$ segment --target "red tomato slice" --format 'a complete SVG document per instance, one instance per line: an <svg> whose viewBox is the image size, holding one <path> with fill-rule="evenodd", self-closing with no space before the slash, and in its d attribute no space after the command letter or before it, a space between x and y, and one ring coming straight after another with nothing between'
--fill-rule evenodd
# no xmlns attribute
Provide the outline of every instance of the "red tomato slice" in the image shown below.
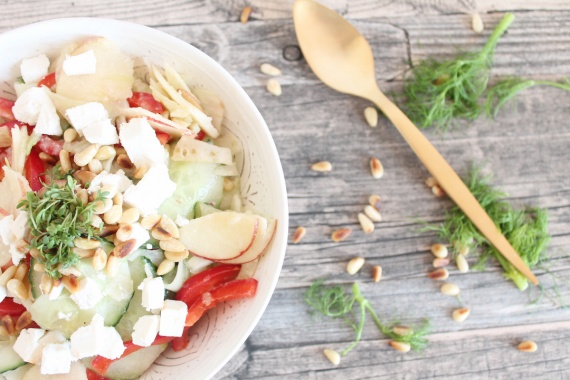
<svg viewBox="0 0 570 380"><path fill-rule="evenodd" d="M39 150L43 152L51 155L57 157L63 148L64 140L55 140L46 135L41 135L41 136L36 146Z"/></svg>
<svg viewBox="0 0 570 380"><path fill-rule="evenodd" d="M7 120L16 120L12 111L12 108L16 102L0 97L0 117L1 117Z"/></svg>
<svg viewBox="0 0 570 380"><path fill-rule="evenodd" d="M176 294L175 299L183 301L189 306L193 303L205 293L217 286L235 279L239 273L241 266L239 265L222 264L218 266L207 269L190 277Z"/></svg>
<svg viewBox="0 0 570 380"><path fill-rule="evenodd" d="M143 92L133 92L132 97L127 99L130 107L134 108L139 107L143 108L154 113L161 113L165 111L164 106L153 97L152 94Z"/></svg>
<svg viewBox="0 0 570 380"><path fill-rule="evenodd" d="M45 178L44 174L46 169L44 162L40 159L38 149L33 148L28 156L24 166L24 172L25 176L29 183L31 189L36 192L40 190L43 186L43 182L45 182Z"/></svg>
<svg viewBox="0 0 570 380"><path fill-rule="evenodd" d="M54 72L46 75L44 78L39 81L37 86L40 87L45 86L51 89L51 88L55 86L56 82L56 73Z"/></svg>
<svg viewBox="0 0 570 380"><path fill-rule="evenodd" d="M34 126L31 126L25 123L20 122L16 120L11 120L0 124L0 127L8 127L10 130L16 126L23 127L21 126L25 126L27 127L28 135L29 135L32 133Z"/></svg>
<svg viewBox="0 0 570 380"><path fill-rule="evenodd" d="M200 130L197 134L196 137L197 141L198 140L202 141L206 136L205 132L201 129Z"/></svg>
<svg viewBox="0 0 570 380"><path fill-rule="evenodd" d="M160 131L155 131L157 137L162 146L168 143L170 139L170 135L168 133Z"/></svg>
<svg viewBox="0 0 570 380"><path fill-rule="evenodd" d="M108 359L101 356L97 356L92 360L91 365L94 371L103 377L112 363L133 353L145 347L143 347L136 345L130 341L124 342L125 350L121 357L117 359ZM151 345L159 345L167 343L173 340L173 337L166 337L158 335L155 340Z"/></svg>
<svg viewBox="0 0 570 380"><path fill-rule="evenodd" d="M9 315L13 317L18 317L27 309L22 305L18 304L13 301L13 298L9 297L7 297L1 302L0 303L0 317L7 315Z"/></svg>

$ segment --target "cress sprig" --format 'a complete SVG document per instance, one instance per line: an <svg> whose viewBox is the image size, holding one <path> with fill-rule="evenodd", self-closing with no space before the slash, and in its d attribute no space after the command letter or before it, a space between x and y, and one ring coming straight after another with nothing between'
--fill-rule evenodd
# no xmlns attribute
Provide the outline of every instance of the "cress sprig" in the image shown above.
<svg viewBox="0 0 570 380"><path fill-rule="evenodd" d="M81 237L94 238L99 230L91 225L91 221L93 214L94 202L84 204L75 192L77 181L70 175L66 175L63 181L55 181L50 184L45 184L45 188L37 193L28 192L27 197L18 204L18 208L25 210L28 214L28 219L31 235L30 248L36 248L39 252L38 260L45 266L45 272L51 277L56 279L62 277L58 270L59 265L66 268L74 264L79 260L79 256L73 252L75 238ZM98 192L94 200L101 200L106 194Z"/></svg>

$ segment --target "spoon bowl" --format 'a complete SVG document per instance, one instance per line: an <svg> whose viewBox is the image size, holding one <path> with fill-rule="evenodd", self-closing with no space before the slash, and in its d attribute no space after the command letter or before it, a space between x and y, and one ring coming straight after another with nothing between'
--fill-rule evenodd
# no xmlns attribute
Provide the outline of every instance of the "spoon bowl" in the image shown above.
<svg viewBox="0 0 570 380"><path fill-rule="evenodd" d="M337 13L311 0L296 0L293 11L294 25L300 47L307 62L318 78L330 87L340 92L358 96L372 101L394 125L421 161L443 189L480 231L508 261L534 284L538 285L538 280L507 240L453 169L429 141L400 109L381 92L376 82L372 50L365 38L347 21Z"/></svg>

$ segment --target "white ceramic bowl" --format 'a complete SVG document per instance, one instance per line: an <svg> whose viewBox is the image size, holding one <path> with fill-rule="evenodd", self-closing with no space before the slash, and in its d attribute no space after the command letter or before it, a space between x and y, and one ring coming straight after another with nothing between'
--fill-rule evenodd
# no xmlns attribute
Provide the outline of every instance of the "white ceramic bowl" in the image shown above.
<svg viewBox="0 0 570 380"><path fill-rule="evenodd" d="M264 214L279 219L278 227L273 241L260 263L255 275L259 282L257 294L254 299L219 305L201 320L195 331L188 349L177 353L168 349L141 379L208 379L221 369L237 351L253 330L267 306L276 285L284 258L287 239L288 223L287 198L283 173L276 148L267 126L252 101L234 79L219 64L202 52L185 42L157 30L137 24L107 19L83 18L68 18L51 20L22 27L0 35L0 97L13 92L11 85L19 75L19 64L22 59L44 53L51 58L55 57L64 45L72 41L90 36L104 36L115 42L126 54L135 57L144 57L157 65L170 64L182 74L189 83L210 89L221 97L226 107L225 127L239 139L245 149L242 163L242 192L246 200Z"/></svg>

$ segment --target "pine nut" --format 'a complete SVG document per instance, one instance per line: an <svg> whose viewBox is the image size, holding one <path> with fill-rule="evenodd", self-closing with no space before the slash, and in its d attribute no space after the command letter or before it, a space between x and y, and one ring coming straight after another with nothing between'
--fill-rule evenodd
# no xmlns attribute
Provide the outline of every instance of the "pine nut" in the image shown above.
<svg viewBox="0 0 570 380"><path fill-rule="evenodd" d="M29 311L24 311L18 318L15 324L15 330L20 331L27 327L33 322L31 314Z"/></svg>
<svg viewBox="0 0 570 380"><path fill-rule="evenodd" d="M35 264L34 262L33 270L37 272L45 272L45 265L41 263L37 262Z"/></svg>
<svg viewBox="0 0 570 380"><path fill-rule="evenodd" d="M374 157L373 156L370 160L370 168L373 178L377 179L382 178L384 173L384 169L383 166L378 158Z"/></svg>
<svg viewBox="0 0 570 380"><path fill-rule="evenodd" d="M411 350L411 346L409 343L394 341L395 340L390 340L389 342L390 346L396 350L402 352L402 353L406 353L410 351Z"/></svg>
<svg viewBox="0 0 570 380"><path fill-rule="evenodd" d="M466 320L470 313L470 309L466 308L458 308L460 309L455 309L452 314L452 317L455 322L462 322Z"/></svg>
<svg viewBox="0 0 570 380"><path fill-rule="evenodd" d="M118 241L123 242L131 238L133 232L133 228L132 225L126 224L122 226L117 230L115 235Z"/></svg>
<svg viewBox="0 0 570 380"><path fill-rule="evenodd" d="M224 191L228 192L234 189L234 181L229 178L225 177L224 176L223 183L223 187Z"/></svg>
<svg viewBox="0 0 570 380"><path fill-rule="evenodd" d="M430 188L430 189L435 186L438 185L437 180L433 177L428 177L425 182L426 186Z"/></svg>
<svg viewBox="0 0 570 380"><path fill-rule="evenodd" d="M117 188L113 185L105 185L101 187L99 191L104 198L112 200L117 193Z"/></svg>
<svg viewBox="0 0 570 380"><path fill-rule="evenodd" d="M433 255L438 258L446 258L448 255L448 250L446 246L442 244L433 244L430 249Z"/></svg>
<svg viewBox="0 0 570 380"><path fill-rule="evenodd" d="M174 238L178 239L180 237L179 230L177 226L173 220L166 216L163 216L159 222L159 226L161 227Z"/></svg>
<svg viewBox="0 0 570 380"><path fill-rule="evenodd" d="M275 66L271 64L267 63L264 63L260 65L260 71L264 74L272 76L278 76L282 74L281 70Z"/></svg>
<svg viewBox="0 0 570 380"><path fill-rule="evenodd" d="M51 277L45 273L44 273L41 278L40 283L40 290L42 294L49 294L53 288L53 281Z"/></svg>
<svg viewBox="0 0 570 380"><path fill-rule="evenodd" d="M282 95L282 91L281 84L276 79L272 78L267 81L266 89L267 87L268 92L275 96L279 96Z"/></svg>
<svg viewBox="0 0 570 380"><path fill-rule="evenodd" d="M362 229L363 230L365 234L369 234L373 232L374 230L374 225L372 221L364 214L359 212L358 216L358 220Z"/></svg>
<svg viewBox="0 0 570 380"><path fill-rule="evenodd" d="M377 127L378 123L378 111L373 107L366 107L364 110L364 116L366 121L370 127Z"/></svg>
<svg viewBox="0 0 570 380"><path fill-rule="evenodd" d="M332 364L336 366L339 365L341 359L340 355L337 351L329 349L324 349L323 352L325 356Z"/></svg>
<svg viewBox="0 0 570 380"><path fill-rule="evenodd" d="M114 205L103 215L103 219L105 223L112 225L117 224L120 219L122 215L122 206L120 205Z"/></svg>
<svg viewBox="0 0 570 380"><path fill-rule="evenodd" d="M292 240L293 244L297 244L302 240L306 233L306 228L301 226L299 226L295 231L294 235Z"/></svg>
<svg viewBox="0 0 570 380"><path fill-rule="evenodd" d="M18 266L13 265L6 269L0 276L0 286L6 286L9 280L10 280L15 277L14 276L18 268Z"/></svg>
<svg viewBox="0 0 570 380"><path fill-rule="evenodd" d="M484 25L480 15L478 14L480 13L474 13L472 16L472 30L476 33L482 33L484 29Z"/></svg>
<svg viewBox="0 0 570 380"><path fill-rule="evenodd" d="M430 279L437 280L445 280L449 277L449 273L447 269L445 268L439 268L429 273L428 276Z"/></svg>
<svg viewBox="0 0 570 380"><path fill-rule="evenodd" d="M70 127L65 130L63 135L64 141L69 143L74 141L78 136L78 134L76 130L74 128Z"/></svg>
<svg viewBox="0 0 570 380"><path fill-rule="evenodd" d="M141 221L141 226L146 229L148 230L152 230L153 228L157 226L161 219L161 215L151 215L144 217Z"/></svg>
<svg viewBox="0 0 570 380"><path fill-rule="evenodd" d="M159 245L162 250L166 251L177 252L181 252L186 251L186 247L179 240L175 239L171 239L167 240L163 240L159 242Z"/></svg>
<svg viewBox="0 0 570 380"><path fill-rule="evenodd" d="M445 283L440 289L442 294L450 296L456 296L460 294L460 288L456 285L452 283Z"/></svg>
<svg viewBox="0 0 570 380"><path fill-rule="evenodd" d="M378 265L377 265L373 267L372 274L373 281L376 283L380 281L382 276L382 271L383 273L382 267Z"/></svg>
<svg viewBox="0 0 570 380"><path fill-rule="evenodd" d="M117 163L121 168L128 169L132 169L134 166L130 159L129 158L126 154L122 153L117 156Z"/></svg>
<svg viewBox="0 0 570 380"><path fill-rule="evenodd" d="M31 248L29 253L32 258L38 258L40 254L39 250L38 250L35 248Z"/></svg>
<svg viewBox="0 0 570 380"><path fill-rule="evenodd" d="M136 169L133 173L133 178L138 179L142 179L149 169L149 167L145 165L142 165Z"/></svg>
<svg viewBox="0 0 570 380"><path fill-rule="evenodd" d="M463 273L467 273L469 270L469 264L467 260L464 255L457 255L456 260L456 264L459 271L459 272Z"/></svg>
<svg viewBox="0 0 570 380"><path fill-rule="evenodd" d="M96 174L87 170L78 170L73 173L73 177L77 179L83 185L84 185L93 181L93 180L96 176Z"/></svg>
<svg viewBox="0 0 570 380"><path fill-rule="evenodd" d="M252 7L250 6L246 6L242 11L240 15L240 22L243 24L247 23L251 14L252 10Z"/></svg>
<svg viewBox="0 0 570 380"><path fill-rule="evenodd" d="M102 161L113 158L116 154L116 152L115 148L109 145L104 145L99 148L94 158L99 160Z"/></svg>
<svg viewBox="0 0 570 380"><path fill-rule="evenodd" d="M22 300L26 300L29 298L29 294L26 287L20 279L12 278L14 279L9 280L6 286L7 290L11 292L14 295Z"/></svg>
<svg viewBox="0 0 570 380"><path fill-rule="evenodd" d="M380 196L373 194L372 196L371 194L368 200L370 205L374 208L379 212L380 212L381 208L381 200Z"/></svg>
<svg viewBox="0 0 570 380"><path fill-rule="evenodd" d="M119 224L131 224L135 223L139 220L140 216L140 211L136 208L133 207L123 211L122 215L118 221Z"/></svg>
<svg viewBox="0 0 570 380"><path fill-rule="evenodd" d="M112 197L113 203L114 205L118 205L122 206L123 204L123 195L121 192L117 192L113 198Z"/></svg>
<svg viewBox="0 0 570 380"><path fill-rule="evenodd" d="M63 267L62 263L58 266L58 270L62 275L67 276L73 276L78 278L82 276L82 273L76 268L72 266L67 267Z"/></svg>
<svg viewBox="0 0 570 380"><path fill-rule="evenodd" d="M166 251L164 252L166 259L170 260L174 262L179 262L184 260L189 257L189 251L187 250L183 250L185 251L178 252Z"/></svg>
<svg viewBox="0 0 570 380"><path fill-rule="evenodd" d="M98 174L102 172L103 168L101 161L100 161L96 159L92 159L89 163L88 165L88 169L92 172L96 174Z"/></svg>
<svg viewBox="0 0 570 380"><path fill-rule="evenodd" d="M331 237L334 242L341 242L345 240L351 235L352 231L351 229L347 227L348 228L343 228L335 230L332 234Z"/></svg>
<svg viewBox="0 0 570 380"><path fill-rule="evenodd" d="M445 196L446 194L442 187L438 185L433 185L435 186L431 187L432 192L436 197L440 198Z"/></svg>
<svg viewBox="0 0 570 380"><path fill-rule="evenodd" d="M2 322L2 324L5 328L9 336L12 336L16 332L15 327L15 323L13 319L10 315L4 315L1 320Z"/></svg>
<svg viewBox="0 0 570 380"><path fill-rule="evenodd" d="M105 251L101 248L97 248L99 249L96 249L92 259L92 264L93 268L97 271L101 271L102 270L106 267L107 263L107 255Z"/></svg>
<svg viewBox="0 0 570 380"><path fill-rule="evenodd" d="M433 261L433 267L435 268L439 268L444 267L448 265L450 261L448 258L435 258Z"/></svg>
<svg viewBox="0 0 570 380"><path fill-rule="evenodd" d="M118 258L114 255L109 255L107 259L106 270L107 275L111 277L114 277L118 272L119 262L119 258Z"/></svg>
<svg viewBox="0 0 570 380"><path fill-rule="evenodd" d="M175 267L175 262L168 259L164 259L159 265L157 269L157 275L161 276L166 274L172 271Z"/></svg>
<svg viewBox="0 0 570 380"><path fill-rule="evenodd" d="M83 258L87 258L92 257L95 251L95 249L84 249L76 247L75 247L72 249L73 253L77 254L79 257Z"/></svg>
<svg viewBox="0 0 570 380"><path fill-rule="evenodd" d="M520 343L519 343L517 347L519 351L524 352L532 353L537 351L538 346L537 345L534 341L530 340L526 341L524 341Z"/></svg>
<svg viewBox="0 0 570 380"><path fill-rule="evenodd" d="M100 215L105 213L110 210L113 205L112 200L108 198L103 198L100 200L96 200L98 201L93 202L93 210L94 214Z"/></svg>
<svg viewBox="0 0 570 380"><path fill-rule="evenodd" d="M355 257L349 261L347 265L346 270L348 274L353 275L357 273L363 266L365 262L365 259L361 257Z"/></svg>
<svg viewBox="0 0 570 380"><path fill-rule="evenodd" d="M396 335L401 336L405 336L409 335L413 332L411 328L406 326L396 326L392 327L392 330Z"/></svg>
<svg viewBox="0 0 570 380"><path fill-rule="evenodd" d="M114 234L118 231L119 227L118 225L104 225L99 234L99 237L107 237Z"/></svg>
<svg viewBox="0 0 570 380"><path fill-rule="evenodd" d="M71 161L69 152L65 150L61 150L59 154L60 167L60 171L63 173L67 173L68 172L72 169L71 165Z"/></svg>
<svg viewBox="0 0 570 380"><path fill-rule="evenodd" d="M77 277L73 276L62 276L61 281L62 282L64 287L72 294L76 293L79 289L79 283Z"/></svg>
<svg viewBox="0 0 570 380"><path fill-rule="evenodd" d="M89 201L89 195L87 190L85 189L79 189L76 194L78 199L80 200L82 204L86 205Z"/></svg>
<svg viewBox="0 0 570 380"><path fill-rule="evenodd" d="M49 154L48 154L44 152L39 152L39 158L43 161L47 163L47 164L54 165L57 163L57 159Z"/></svg>
<svg viewBox="0 0 570 380"><path fill-rule="evenodd" d="M0 325L0 338L6 338L10 336L7 329L1 323ZM0 339L0 340L4 340L5 339Z"/></svg>
<svg viewBox="0 0 570 380"><path fill-rule="evenodd" d="M78 153L74 156L74 160L75 164L81 167L88 165L89 162L93 159L97 152L99 148L99 144L91 144L86 148L82 151Z"/></svg>
<svg viewBox="0 0 570 380"><path fill-rule="evenodd" d="M94 249L99 247L101 243L98 240L85 238L75 238L74 241L74 245L79 248L84 249Z"/></svg>
<svg viewBox="0 0 570 380"><path fill-rule="evenodd" d="M127 256L132 252L133 252L136 247L136 239L129 239L125 241L116 246L115 247L113 251L113 255L119 258L123 258Z"/></svg>
<svg viewBox="0 0 570 380"><path fill-rule="evenodd" d="M459 255L463 256L467 256L468 255L470 250L468 246L465 246L461 248L458 251Z"/></svg>
<svg viewBox="0 0 570 380"><path fill-rule="evenodd" d="M101 217L95 214L93 214L91 220L91 226L98 228L102 227L103 223L103 221Z"/></svg>
<svg viewBox="0 0 570 380"><path fill-rule="evenodd" d="M29 268L27 264L24 262L23 262L19 264L15 273L13 277L11 278L21 281L23 281L26 276L27 276L29 272Z"/></svg>
<svg viewBox="0 0 570 380"><path fill-rule="evenodd" d="M380 222L382 221L382 217L380 213L377 209L370 205L367 205L364 210L365 214L371 221L376 222Z"/></svg>
<svg viewBox="0 0 570 380"><path fill-rule="evenodd" d="M322 161L314 163L311 167L311 170L318 172L330 172L332 169L332 164L328 161Z"/></svg>

